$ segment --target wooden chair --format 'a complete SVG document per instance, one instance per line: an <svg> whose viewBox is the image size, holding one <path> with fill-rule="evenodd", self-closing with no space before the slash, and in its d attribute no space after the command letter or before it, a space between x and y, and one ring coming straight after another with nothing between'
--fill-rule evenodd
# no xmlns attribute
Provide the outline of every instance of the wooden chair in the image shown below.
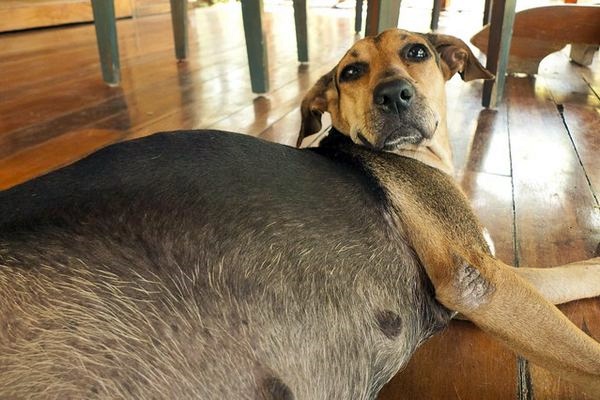
<svg viewBox="0 0 600 400"><path fill-rule="evenodd" d="M268 61L262 18L263 12L262 0L241 0L243 20L250 73L252 90L256 93L264 93L269 90ZM114 4L112 0L91 0L103 78L108 85L115 86L120 83L120 67ZM183 60L187 57L188 49L188 37L187 0L170 0L172 21L175 46L175 53L177 60ZM293 0L298 58L300 62L308 62L307 17L307 0Z"/></svg>
<svg viewBox="0 0 600 400"><path fill-rule="evenodd" d="M590 65L595 51L600 43L600 7L596 6L572 5L556 5L527 9L516 13L507 69L509 73L516 73L537 74L540 61L550 54L563 48L568 44L572 45L571 59L581 65ZM471 42L484 53L488 52L489 27L486 27L472 37Z"/></svg>

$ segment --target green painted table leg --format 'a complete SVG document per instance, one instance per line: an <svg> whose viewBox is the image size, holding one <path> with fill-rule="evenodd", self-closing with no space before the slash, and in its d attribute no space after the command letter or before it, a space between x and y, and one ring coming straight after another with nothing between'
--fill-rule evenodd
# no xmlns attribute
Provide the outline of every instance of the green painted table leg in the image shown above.
<svg viewBox="0 0 600 400"><path fill-rule="evenodd" d="M484 81L482 103L483 107L493 108L502 100L503 94L513 28L515 13L516 0L494 0L492 6L490 30L486 64L486 68L497 77L493 80Z"/></svg>
<svg viewBox="0 0 600 400"><path fill-rule="evenodd" d="M366 23L365 36L374 36L387 29L393 28L397 28L398 23L401 0L369 0L367 8L367 18Z"/></svg>
<svg viewBox="0 0 600 400"><path fill-rule="evenodd" d="M308 62L309 58L308 51L307 19L307 0L293 0L295 23L296 37L298 57L298 62Z"/></svg>
<svg viewBox="0 0 600 400"><path fill-rule="evenodd" d="M243 21L250 72L252 91L255 93L266 93L269 89L267 49L266 48L265 37L262 24L263 4L262 0L241 0Z"/></svg>
<svg viewBox="0 0 600 400"><path fill-rule="evenodd" d="M430 23L430 27L431 31L434 31L438 29L438 26L441 8L441 0L434 0L433 3L431 19Z"/></svg>
<svg viewBox="0 0 600 400"><path fill-rule="evenodd" d="M112 0L91 0L98 47L103 78L108 85L115 86L119 84L120 80L120 67L115 14L114 4Z"/></svg>
<svg viewBox="0 0 600 400"><path fill-rule="evenodd" d="M188 33L187 0L170 0L173 31L175 46L175 52L177 60L182 60L187 58L188 50Z"/></svg>
<svg viewBox="0 0 600 400"><path fill-rule="evenodd" d="M356 0L355 17L355 33L360 33L362 29L362 20L363 4L363 0Z"/></svg>

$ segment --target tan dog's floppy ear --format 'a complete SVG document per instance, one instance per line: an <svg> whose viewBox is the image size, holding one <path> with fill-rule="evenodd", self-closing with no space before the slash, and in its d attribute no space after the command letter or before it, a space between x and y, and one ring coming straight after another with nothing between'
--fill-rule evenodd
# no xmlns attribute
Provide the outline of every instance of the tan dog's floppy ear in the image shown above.
<svg viewBox="0 0 600 400"><path fill-rule="evenodd" d="M334 82L336 67L328 73L320 78L304 97L301 104L301 127L297 143L298 148L305 137L317 132L322 128L321 118L322 114L328 109L329 98L328 100L327 92L335 89Z"/></svg>
<svg viewBox="0 0 600 400"><path fill-rule="evenodd" d="M464 81L468 81L478 79L493 79L494 75L492 74L481 65L466 43L460 39L450 35L436 34L430 33L425 35L433 46L440 56L443 73L446 80L449 80L454 74L458 72Z"/></svg>

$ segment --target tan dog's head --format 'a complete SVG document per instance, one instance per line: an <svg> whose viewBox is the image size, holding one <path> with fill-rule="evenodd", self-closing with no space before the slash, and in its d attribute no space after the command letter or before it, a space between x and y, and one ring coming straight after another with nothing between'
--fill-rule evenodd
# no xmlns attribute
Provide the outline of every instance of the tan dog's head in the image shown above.
<svg viewBox="0 0 600 400"><path fill-rule="evenodd" d="M351 138L353 142L375 149L395 152L413 157L452 174L451 155L446 126L445 82L458 72L465 81L476 79L490 79L494 77L478 61L469 48L462 40L448 35L414 33L393 28L373 37L368 37L356 42L332 71L320 78L301 103L302 123L298 144L305 136L318 132L321 128L321 117L324 112L329 112L335 129Z"/></svg>

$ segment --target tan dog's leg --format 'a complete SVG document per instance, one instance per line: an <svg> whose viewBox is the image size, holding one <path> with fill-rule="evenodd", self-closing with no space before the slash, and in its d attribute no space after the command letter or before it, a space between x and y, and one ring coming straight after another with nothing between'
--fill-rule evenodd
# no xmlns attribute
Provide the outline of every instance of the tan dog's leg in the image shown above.
<svg viewBox="0 0 600 400"><path fill-rule="evenodd" d="M596 257L591 259L560 266L548 268L515 268L514 272L520 276L536 288L545 299L554 304L560 304L580 299L600 296L600 257Z"/></svg>
<svg viewBox="0 0 600 400"><path fill-rule="evenodd" d="M447 278L434 283L438 300L448 308L459 312L504 343L514 351L526 357L532 362L559 374L582 386L591 395L600 398L600 345L580 330L549 302L531 285L514 272L517 270L487 255L478 254L471 261L455 256L453 272L447 270L442 274ZM437 274L427 268L429 277L433 277ZM542 278L544 284L553 280ZM540 276L546 275L534 273Z"/></svg>
<svg viewBox="0 0 600 400"><path fill-rule="evenodd" d="M600 399L600 344L579 329L531 284L521 277L518 269L507 265L488 253L486 244L480 233L481 228L470 212L467 200L449 178L425 168L418 170L419 164L413 163L412 180L406 180L403 175L394 176L388 172L392 169L381 166L373 171L386 171L379 176L387 190L390 201L397 213L391 217L398 218L397 226L403 226L403 234L420 260L435 289L436 299L447 308L460 313L514 351L528 358L531 362L558 374L578 384L588 393ZM549 273L533 269L531 276L541 276L541 286L558 284ZM582 262L557 268L559 272L570 267L583 268L589 262ZM427 190L418 185L425 181ZM443 192L444 202L439 202ZM570 277L571 282L575 282L574 277ZM411 204L419 207L410 208Z"/></svg>

